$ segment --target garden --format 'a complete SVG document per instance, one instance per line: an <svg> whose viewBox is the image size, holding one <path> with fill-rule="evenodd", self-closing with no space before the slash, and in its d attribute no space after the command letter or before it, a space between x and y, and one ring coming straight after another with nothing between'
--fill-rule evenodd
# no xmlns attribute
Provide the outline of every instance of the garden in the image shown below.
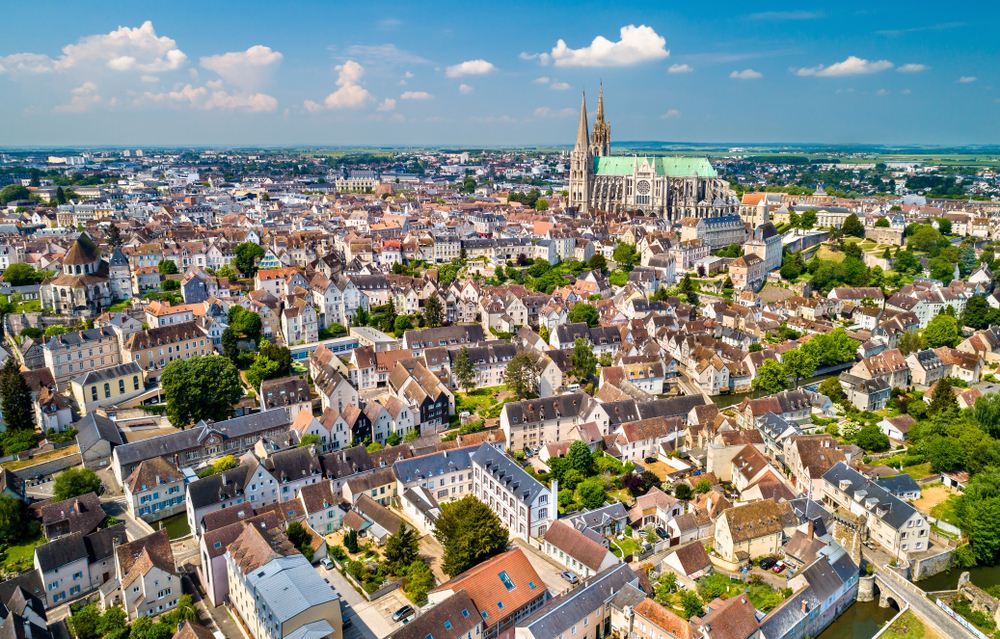
<svg viewBox="0 0 1000 639"><path fill-rule="evenodd" d="M714 573L697 580L695 590L684 589L677 583L677 575L671 572L667 572L660 575L653 583L655 600L685 619L702 614L705 605L717 598L728 599L745 593L756 609L766 613L772 610L792 595L792 590L788 588L775 589L769 585L758 575L751 575L747 581L742 581L720 573Z"/></svg>

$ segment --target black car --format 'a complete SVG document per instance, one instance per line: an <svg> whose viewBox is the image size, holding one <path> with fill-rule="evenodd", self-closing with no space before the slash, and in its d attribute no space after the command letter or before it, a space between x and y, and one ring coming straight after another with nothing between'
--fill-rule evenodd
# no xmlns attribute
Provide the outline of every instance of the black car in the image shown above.
<svg viewBox="0 0 1000 639"><path fill-rule="evenodd" d="M770 570L774 567L778 560L770 556L765 558L761 559L759 565L761 569L766 570Z"/></svg>
<svg viewBox="0 0 1000 639"><path fill-rule="evenodd" d="M655 527L655 533L660 539L665 540L669 538L669 536L665 529L661 527Z"/></svg>

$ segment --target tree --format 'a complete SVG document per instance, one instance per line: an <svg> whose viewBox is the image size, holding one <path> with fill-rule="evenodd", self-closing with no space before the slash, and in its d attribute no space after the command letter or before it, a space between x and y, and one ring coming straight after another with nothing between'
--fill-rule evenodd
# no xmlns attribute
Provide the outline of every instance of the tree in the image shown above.
<svg viewBox="0 0 1000 639"><path fill-rule="evenodd" d="M913 252L909 250L901 250L896 253L893 263L893 270L905 274L916 274L922 271L922 265Z"/></svg>
<svg viewBox="0 0 1000 639"><path fill-rule="evenodd" d="M929 274L931 278L939 281L946 285L951 282L954 277L954 272L955 264L943 256L938 256L929 260L928 265Z"/></svg>
<svg viewBox="0 0 1000 639"><path fill-rule="evenodd" d="M692 498L693 492L692 488L688 484L684 483L678 483L674 488L674 496L678 499L686 501Z"/></svg>
<svg viewBox="0 0 1000 639"><path fill-rule="evenodd" d="M811 229L817 223L817 211L814 209L809 209L802 213L800 217L800 227L804 229Z"/></svg>
<svg viewBox="0 0 1000 639"><path fill-rule="evenodd" d="M164 369L160 380L166 400L168 417L174 426L183 427L203 419L217 421L229 418L232 413L232 406L239 400L243 393L237 370L230 360L217 355L208 355L170 362Z"/></svg>
<svg viewBox="0 0 1000 639"><path fill-rule="evenodd" d="M588 262L588 268L593 271L602 272L606 272L608 267L607 261L605 257L602 253L595 253Z"/></svg>
<svg viewBox="0 0 1000 639"><path fill-rule="evenodd" d="M985 565L995 565L1000 558L1000 527L996 526L1000 519L1000 468L992 467L972 477L964 490L955 500L955 513L961 524L961 528L969 537L971 549L976 560Z"/></svg>
<svg viewBox="0 0 1000 639"><path fill-rule="evenodd" d="M604 484L602 479L598 477L592 477L579 483L576 490L579 496L580 503L584 508L591 509L595 509L604 505L607 499L607 495L605 489Z"/></svg>
<svg viewBox="0 0 1000 639"><path fill-rule="evenodd" d="M3 277L4 281L12 286L22 286L40 283L44 279L44 275L28 264L19 262L9 265L3 272Z"/></svg>
<svg viewBox="0 0 1000 639"><path fill-rule="evenodd" d="M407 569L404 587L404 591L412 603L419 605L424 605L427 601L427 595L434 586L434 581L433 574L429 566L422 561L416 560L411 563Z"/></svg>
<svg viewBox="0 0 1000 639"><path fill-rule="evenodd" d="M917 351L921 350L925 347L923 335L917 330L913 329L904 332L899 338L897 346L904 356Z"/></svg>
<svg viewBox="0 0 1000 639"><path fill-rule="evenodd" d="M11 356L6 361L0 371L0 407L8 431L22 431L33 432L35 427L35 418L31 390L20 371L15 357Z"/></svg>
<svg viewBox="0 0 1000 639"><path fill-rule="evenodd" d="M695 616L699 616L702 614L704 605L701 599L697 593L691 590L683 590L681 593L681 603L684 613L684 617L689 618Z"/></svg>
<svg viewBox="0 0 1000 639"><path fill-rule="evenodd" d="M587 444L578 440L573 442L567 452L566 456L570 467L575 469L585 476L591 476L595 471L595 466L593 456Z"/></svg>
<svg viewBox="0 0 1000 639"><path fill-rule="evenodd" d="M5 494L0 496L0 544L13 545L24 537L28 519L26 515L24 503L19 499Z"/></svg>
<svg viewBox="0 0 1000 639"><path fill-rule="evenodd" d="M891 225L889 219L884 217L880 217L875 223L875 227L880 228L889 228Z"/></svg>
<svg viewBox="0 0 1000 639"><path fill-rule="evenodd" d="M228 321L229 327L240 340L248 341L256 344L261 340L262 326L262 321L260 316L256 313L249 311L238 305L234 304L230 308L228 312Z"/></svg>
<svg viewBox="0 0 1000 639"><path fill-rule="evenodd" d="M353 529L349 529L345 534L343 539L344 545L348 552L352 553L357 553L359 550L358 537L357 532Z"/></svg>
<svg viewBox="0 0 1000 639"><path fill-rule="evenodd" d="M96 603L90 603L75 611L69 619L69 623L74 635L77 639L96 639L101 636L98 629L101 621L101 613Z"/></svg>
<svg viewBox="0 0 1000 639"><path fill-rule="evenodd" d="M640 256L634 244L619 242L614 249L612 257L614 261L618 264L620 268L627 272L631 271L640 260Z"/></svg>
<svg viewBox="0 0 1000 639"><path fill-rule="evenodd" d="M961 318L962 324L969 327L977 330L987 328L990 324L995 314L992 309L986 301L985 296L975 295L970 298L967 302Z"/></svg>
<svg viewBox="0 0 1000 639"><path fill-rule="evenodd" d="M567 316L567 321L574 323L585 323L591 327L596 326L599 322L599 314L596 308L590 304L583 302L578 302L572 307Z"/></svg>
<svg viewBox="0 0 1000 639"><path fill-rule="evenodd" d="M159 262L158 267L158 272L162 275L171 275L176 274L179 272L178 268L176 264L173 260L168 259L164 259Z"/></svg>
<svg viewBox="0 0 1000 639"><path fill-rule="evenodd" d="M121 246L123 242L121 232L117 225L113 223L111 223L108 228L106 239L108 243L113 249Z"/></svg>
<svg viewBox="0 0 1000 639"><path fill-rule="evenodd" d="M810 352L799 349L792 349L783 354L781 361L784 365L788 373L793 379L793 385L796 387L801 379L808 378L812 376L816 369L816 359Z"/></svg>
<svg viewBox="0 0 1000 639"><path fill-rule="evenodd" d="M265 255L265 250L258 245L252 242L245 242L238 245L234 250L234 263L238 271L245 277L252 277L256 274L257 268L257 261Z"/></svg>
<svg viewBox="0 0 1000 639"><path fill-rule="evenodd" d="M931 397L931 401L927 409L928 414L934 416L949 415L958 412L958 406L957 401L952 389L952 384L950 378L943 378L936 383Z"/></svg>
<svg viewBox="0 0 1000 639"><path fill-rule="evenodd" d="M509 533L495 513L485 504L473 496L469 495L461 499L442 504L440 508L440 514L435 524L434 534L444 549L442 569L447 575L454 576L505 550L509 541Z"/></svg>
<svg viewBox="0 0 1000 639"><path fill-rule="evenodd" d="M990 393L980 396L977 400L973 411L976 420L982 429L992 437L1000 439L1000 394L996 393Z"/></svg>
<svg viewBox="0 0 1000 639"><path fill-rule="evenodd" d="M419 541L416 530L404 523L398 530L387 539L384 549L384 558L392 574L401 575L412 562L419 560Z"/></svg>
<svg viewBox="0 0 1000 639"><path fill-rule="evenodd" d="M841 230L844 235L863 238L865 234L865 230L864 226L859 219L857 215L852 213L846 217Z"/></svg>
<svg viewBox="0 0 1000 639"><path fill-rule="evenodd" d="M944 313L938 313L927 325L923 333L923 337L928 347L935 348L946 346L952 347L957 345L961 340L958 323L954 316Z"/></svg>
<svg viewBox="0 0 1000 639"><path fill-rule="evenodd" d="M938 230L929 225L914 225L917 227L908 236L906 243L907 248L920 252L933 253L941 247L942 243L947 244L947 240L944 239Z"/></svg>
<svg viewBox="0 0 1000 639"><path fill-rule="evenodd" d="M832 366L852 361L854 361L859 341L851 338L843 328L838 328L829 333L819 333L810 338L800 349L814 357L818 367Z"/></svg>
<svg viewBox="0 0 1000 639"><path fill-rule="evenodd" d="M839 403L846 400L846 395L837 377L831 377L824 380L818 387L818 392L828 397L833 403Z"/></svg>
<svg viewBox="0 0 1000 639"><path fill-rule="evenodd" d="M787 389L789 376L787 368L778 361L768 359L757 370L757 374L753 379L751 383L752 391L757 394L764 395L774 394Z"/></svg>
<svg viewBox="0 0 1000 639"><path fill-rule="evenodd" d="M311 540L309 533L302 524L296 521L292 521L288 526L286 532L289 541L297 548L301 550L303 546L309 545Z"/></svg>
<svg viewBox="0 0 1000 639"><path fill-rule="evenodd" d="M889 437L883 433L879 427L873 424L867 424L858 431L855 437L855 443L867 452L882 452L888 450L890 446Z"/></svg>
<svg viewBox="0 0 1000 639"><path fill-rule="evenodd" d="M962 277L966 277L972 273L978 266L978 261L974 247L966 246L960 251L959 266L960 273Z"/></svg>
<svg viewBox="0 0 1000 639"><path fill-rule="evenodd" d="M537 393L539 369L534 358L527 351L521 350L516 352L506 366L504 378L504 382L508 389L516 396L521 399L533 397Z"/></svg>
<svg viewBox="0 0 1000 639"><path fill-rule="evenodd" d="M463 345L456 354L455 359L452 365L452 372L458 386L462 388L467 392L474 386L476 372L467 347Z"/></svg>
<svg viewBox="0 0 1000 639"><path fill-rule="evenodd" d="M539 198L535 204L535 209L538 211L544 211L548 210L549 206L548 200L543 198Z"/></svg>
<svg viewBox="0 0 1000 639"><path fill-rule="evenodd" d="M57 475L54 484L53 493L55 500L63 500L92 492L96 493L100 491L102 486L100 479L93 471L85 468L71 468Z"/></svg>
<svg viewBox="0 0 1000 639"><path fill-rule="evenodd" d="M322 446L322 438L318 435L313 433L309 433L301 437L298 444L298 447L318 446Z"/></svg>
<svg viewBox="0 0 1000 639"><path fill-rule="evenodd" d="M424 311L423 310L424 325L429 328L440 327L444 319L444 309L440 299L436 293L432 293L425 302Z"/></svg>
<svg viewBox="0 0 1000 639"><path fill-rule="evenodd" d="M577 338L574 342L570 363L570 372L579 382L588 379L596 373L597 360L589 343L582 338Z"/></svg>

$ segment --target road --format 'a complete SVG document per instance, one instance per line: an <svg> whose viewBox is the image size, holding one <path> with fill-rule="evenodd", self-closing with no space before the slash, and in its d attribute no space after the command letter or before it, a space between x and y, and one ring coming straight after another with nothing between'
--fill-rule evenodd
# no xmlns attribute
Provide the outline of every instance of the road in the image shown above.
<svg viewBox="0 0 1000 639"><path fill-rule="evenodd" d="M352 585L336 569L328 570L319 564L316 569L338 594L346 605L342 605L342 611L345 621L351 618L351 626L344 630L344 639L380 639L391 632L392 628L379 635L373 631L373 627L380 630L392 623L389 617L382 619L377 618L377 610L372 609L372 604L356 591Z"/></svg>
<svg viewBox="0 0 1000 639"><path fill-rule="evenodd" d="M123 496L102 495L101 500L102 506L109 516L115 517L122 521L126 527L126 534L130 540L138 539L149 535L155 532L151 526L145 522L134 518L128 513L126 498Z"/></svg>

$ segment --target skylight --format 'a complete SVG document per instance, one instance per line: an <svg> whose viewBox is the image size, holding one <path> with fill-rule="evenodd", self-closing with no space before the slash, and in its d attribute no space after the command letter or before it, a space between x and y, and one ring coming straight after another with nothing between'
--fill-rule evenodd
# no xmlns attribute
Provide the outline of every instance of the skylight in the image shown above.
<svg viewBox="0 0 1000 639"><path fill-rule="evenodd" d="M512 591L515 587L514 583L506 571L501 571L498 575L500 580L508 591Z"/></svg>

